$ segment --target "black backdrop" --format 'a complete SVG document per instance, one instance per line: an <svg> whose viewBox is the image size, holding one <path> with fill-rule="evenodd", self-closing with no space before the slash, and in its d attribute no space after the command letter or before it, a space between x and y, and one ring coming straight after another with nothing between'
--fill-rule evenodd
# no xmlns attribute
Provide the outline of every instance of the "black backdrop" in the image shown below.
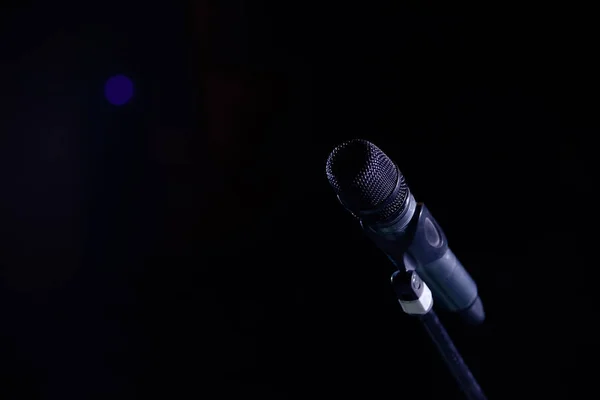
<svg viewBox="0 0 600 400"><path fill-rule="evenodd" d="M593 178L590 172L594 155L596 70L590 12L543 8L415 8L381 3L332 5L229 1L216 3L154 4L123 2L33 5L3 13L1 52L2 109L0 147L1 180L0 391L4 399L110 399L148 396L301 398L327 396L462 398L418 323L402 314L389 286L390 267L338 204L324 177L324 162L333 145L356 136L373 141L398 163L417 199L425 202L444 228L454 250L478 282L489 319L481 327L465 328L445 314L441 317L491 400L525 395L574 397L591 391L593 319L590 249ZM118 72L132 77L137 91L133 101L122 108L108 106L101 93L104 79Z"/></svg>

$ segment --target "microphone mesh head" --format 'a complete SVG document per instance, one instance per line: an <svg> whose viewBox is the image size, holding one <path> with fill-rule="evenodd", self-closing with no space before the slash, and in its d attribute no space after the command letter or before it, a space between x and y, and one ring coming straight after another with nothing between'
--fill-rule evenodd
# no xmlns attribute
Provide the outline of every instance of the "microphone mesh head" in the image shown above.
<svg viewBox="0 0 600 400"><path fill-rule="evenodd" d="M365 140L355 139L337 146L328 157L326 165L326 173L330 184L342 202L351 212L360 217L362 212L374 210L386 202L376 214L366 217L373 222L378 222L389 218L402 211L405 204L405 200L408 195L408 188L404 182L404 178L393 161L375 145ZM394 192L397 182L399 187L393 198L389 198Z"/></svg>

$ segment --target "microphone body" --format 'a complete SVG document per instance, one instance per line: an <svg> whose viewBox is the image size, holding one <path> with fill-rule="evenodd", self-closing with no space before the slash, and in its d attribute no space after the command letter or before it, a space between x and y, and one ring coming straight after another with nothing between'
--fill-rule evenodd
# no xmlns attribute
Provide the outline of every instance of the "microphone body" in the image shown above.
<svg viewBox="0 0 600 400"><path fill-rule="evenodd" d="M378 248L384 252L390 260L399 270L408 271L414 270L430 289L437 303L447 310L453 312L458 312L468 323L475 324L483 322L485 315L476 284L456 256L449 247L445 234L426 206L422 203L417 203L412 195L408 195L407 200L406 214L402 217L376 224L366 224L361 222L362 229Z"/></svg>
<svg viewBox="0 0 600 400"><path fill-rule="evenodd" d="M399 271L415 271L431 290L435 301L448 311L459 313L464 320L473 325L484 321L485 315L475 282L449 247L445 234L424 204L416 202L397 166L380 150L369 142L362 140L353 140L337 147L331 154L327 163L327 174L340 202L360 221L363 230L379 249L383 251Z"/></svg>

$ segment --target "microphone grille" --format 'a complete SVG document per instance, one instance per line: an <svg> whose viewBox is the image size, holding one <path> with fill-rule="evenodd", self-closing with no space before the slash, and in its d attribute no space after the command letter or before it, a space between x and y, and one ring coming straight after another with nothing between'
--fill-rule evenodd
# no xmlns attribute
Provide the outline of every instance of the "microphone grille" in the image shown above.
<svg viewBox="0 0 600 400"><path fill-rule="evenodd" d="M329 155L326 165L326 174L330 184L344 205L355 214L365 211L372 210L381 205L394 191L397 182L400 178L400 185L398 195L388 205L381 210L376 217L377 220L386 219L401 209L408 194L408 189L400 172L391 159L376 146L367 140L355 139L343 143L335 148Z"/></svg>

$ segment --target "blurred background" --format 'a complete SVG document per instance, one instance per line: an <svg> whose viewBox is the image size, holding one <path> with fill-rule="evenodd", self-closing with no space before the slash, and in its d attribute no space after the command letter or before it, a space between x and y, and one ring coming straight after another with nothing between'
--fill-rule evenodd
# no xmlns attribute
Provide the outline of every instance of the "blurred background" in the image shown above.
<svg viewBox="0 0 600 400"><path fill-rule="evenodd" d="M325 177L325 158L337 143L356 137L373 141L398 164L417 199L426 203L448 236L450 245L477 282L489 319L480 327L465 327L444 313L442 319L490 399L554 395L573 399L592 390L594 319L592 284L592 163L596 152L598 75L596 31L592 10L517 6L404 5L378 1L366 4L227 0L160 3L123 1L30 2L0 12L0 398L7 399L133 399L156 395L172 398L229 398L242 395L273 399L359 396L363 398L463 398L419 323L402 312L389 285L391 265L362 234L356 222L340 207Z"/></svg>

